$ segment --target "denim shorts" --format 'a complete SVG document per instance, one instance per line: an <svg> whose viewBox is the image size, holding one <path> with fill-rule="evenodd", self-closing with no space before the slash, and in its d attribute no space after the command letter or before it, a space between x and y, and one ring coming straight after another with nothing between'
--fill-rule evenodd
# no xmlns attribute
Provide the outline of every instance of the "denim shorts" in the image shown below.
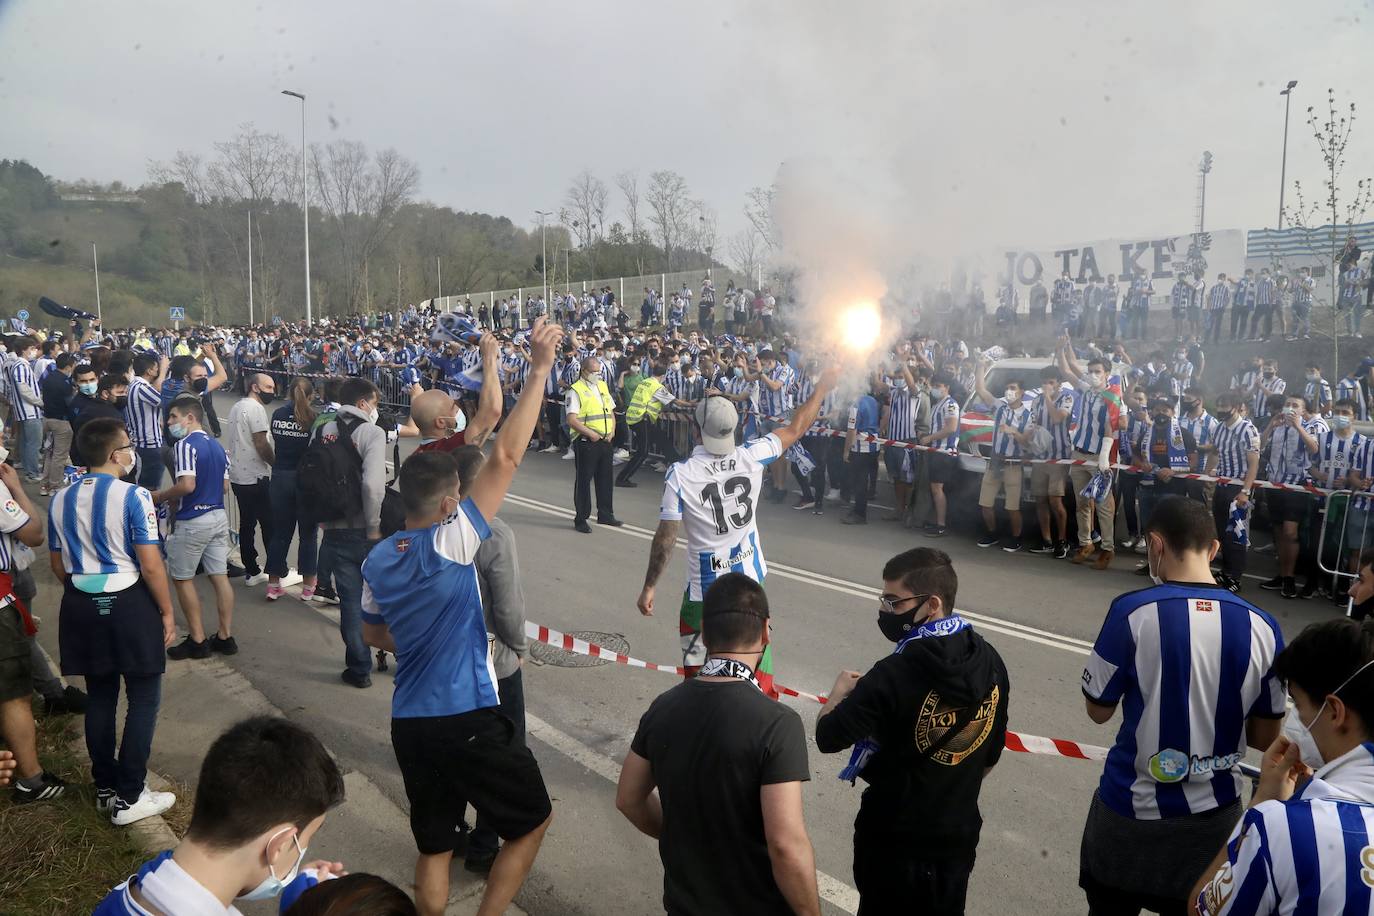
<svg viewBox="0 0 1374 916"><path fill-rule="evenodd" d="M212 575L226 575L229 545L229 529L226 512L222 509L216 509L188 519L179 519L166 543L169 574L173 580L183 581L193 579L199 566L203 566L203 572Z"/></svg>

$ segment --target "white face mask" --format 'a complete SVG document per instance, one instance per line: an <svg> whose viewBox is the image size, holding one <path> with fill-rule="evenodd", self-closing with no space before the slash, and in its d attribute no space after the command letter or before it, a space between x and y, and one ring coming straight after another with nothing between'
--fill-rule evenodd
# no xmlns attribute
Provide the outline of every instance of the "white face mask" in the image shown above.
<svg viewBox="0 0 1374 916"><path fill-rule="evenodd" d="M1319 769L1327 762L1319 749L1311 732L1312 725L1319 720L1327 705L1326 699L1310 723L1302 724L1296 706L1288 708L1282 727L1283 736L1298 746L1302 763L1314 770ZM1336 688L1330 695L1336 695L1368 667L1374 665L1374 661L1370 661L1360 667Z"/></svg>
<svg viewBox="0 0 1374 916"><path fill-rule="evenodd" d="M1089 372L1085 378L1089 387L1093 389L1104 387L1106 380L1100 372Z"/></svg>
<svg viewBox="0 0 1374 916"><path fill-rule="evenodd" d="M1018 391L1010 388L1004 391L1004 399L1010 404L1014 405L1018 403L1022 400Z"/></svg>
<svg viewBox="0 0 1374 916"><path fill-rule="evenodd" d="M455 416L446 418L454 423L453 429L454 433L460 432L464 431L467 425L467 419L465 413L460 410Z"/></svg>
<svg viewBox="0 0 1374 916"><path fill-rule="evenodd" d="M377 407L372 407L367 411L367 415L370 422L374 424L376 423L379 417L379 411Z"/></svg>
<svg viewBox="0 0 1374 916"><path fill-rule="evenodd" d="M242 900L262 900L275 898L280 895L285 886L295 880L306 853L306 847L300 846L298 839L293 836L292 841L298 851L298 858L290 870L280 878L276 876L273 865L269 862L269 874L252 890L235 898ZM286 828L268 839L269 848L273 839L290 828Z"/></svg>
<svg viewBox="0 0 1374 916"><path fill-rule="evenodd" d="M1147 538L1147 564L1150 578L1155 585L1163 585L1164 581L1159 568L1159 560L1154 554L1150 552Z"/></svg>
<svg viewBox="0 0 1374 916"><path fill-rule="evenodd" d="M122 476L127 476L134 470L137 460L131 449L126 449L115 452L115 459L122 472ZM127 453L128 457L128 461L126 465L124 457Z"/></svg>

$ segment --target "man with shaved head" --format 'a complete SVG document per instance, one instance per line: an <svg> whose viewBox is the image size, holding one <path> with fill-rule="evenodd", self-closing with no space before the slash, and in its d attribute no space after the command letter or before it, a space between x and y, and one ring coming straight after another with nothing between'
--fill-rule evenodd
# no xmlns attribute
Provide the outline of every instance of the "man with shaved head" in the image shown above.
<svg viewBox="0 0 1374 916"><path fill-rule="evenodd" d="M416 450L452 452L466 444L481 446L490 435L501 416L502 402L498 363L498 341L492 333L484 333L479 342L483 376L477 409L471 420L467 420L460 406L448 392L437 389L426 390L412 397L410 413L411 420L418 429L422 444Z"/></svg>
<svg viewBox="0 0 1374 916"><path fill-rule="evenodd" d="M261 528L264 553L272 538L273 522L269 490L274 454L269 432L269 419L265 406L277 398L276 380L266 373L252 373L244 381L248 394L233 406L227 419L228 431L226 450L229 460L228 474L239 508L239 549L245 571L244 585L251 587L266 581L268 577L259 564L255 529Z"/></svg>

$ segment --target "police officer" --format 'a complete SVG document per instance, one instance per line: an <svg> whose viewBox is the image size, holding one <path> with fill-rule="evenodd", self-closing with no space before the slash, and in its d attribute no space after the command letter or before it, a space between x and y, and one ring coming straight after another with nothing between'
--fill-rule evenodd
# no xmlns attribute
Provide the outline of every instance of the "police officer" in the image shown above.
<svg viewBox="0 0 1374 916"><path fill-rule="evenodd" d="M632 477L648 457L651 445L660 444L661 436L658 425L659 416L664 407L691 407L691 402L679 399L662 382L668 368L667 361L656 361L651 368L651 374L636 386L625 415L635 446L634 455L625 465L615 479L615 486L635 487Z"/></svg>
<svg viewBox="0 0 1374 916"><path fill-rule="evenodd" d="M568 389L565 404L568 424L572 432L575 463L575 529L583 534L592 532L586 521L591 511L591 485L594 478L596 483L597 523L617 527L623 524L613 513L612 439L615 427L613 396L601 372L601 360L589 355L580 363L581 375Z"/></svg>

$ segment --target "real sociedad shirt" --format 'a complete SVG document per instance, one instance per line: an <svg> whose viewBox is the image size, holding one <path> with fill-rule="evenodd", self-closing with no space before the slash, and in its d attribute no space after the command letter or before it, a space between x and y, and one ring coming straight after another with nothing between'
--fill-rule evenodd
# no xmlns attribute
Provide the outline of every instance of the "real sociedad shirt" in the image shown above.
<svg viewBox="0 0 1374 916"><path fill-rule="evenodd" d="M1123 817L1148 820L1202 814L1240 799L1241 778L1235 767L1245 755L1245 721L1248 717L1281 718L1286 710L1284 686L1269 670L1283 643L1281 631L1270 615L1216 584L1168 583L1121 595L1112 603L1081 678L1083 692L1090 701L1107 706L1123 705L1123 721L1104 768L1098 790L1102 802Z"/></svg>
<svg viewBox="0 0 1374 916"><path fill-rule="evenodd" d="M714 456L699 445L688 458L671 465L666 475L659 520L682 521L688 552L688 598L700 602L705 591L723 573L740 572L762 583L767 571L756 526L756 505L761 493L763 469L782 454L781 442L776 435L770 434L737 447L726 456Z"/></svg>
<svg viewBox="0 0 1374 916"><path fill-rule="evenodd" d="M499 705L497 679L490 655L474 558L481 542L490 536L490 528L474 502L464 499L458 511L439 524L424 529L399 531L375 546L363 562L362 620L389 628L397 649L397 667L392 705L392 718L448 716Z"/></svg>

